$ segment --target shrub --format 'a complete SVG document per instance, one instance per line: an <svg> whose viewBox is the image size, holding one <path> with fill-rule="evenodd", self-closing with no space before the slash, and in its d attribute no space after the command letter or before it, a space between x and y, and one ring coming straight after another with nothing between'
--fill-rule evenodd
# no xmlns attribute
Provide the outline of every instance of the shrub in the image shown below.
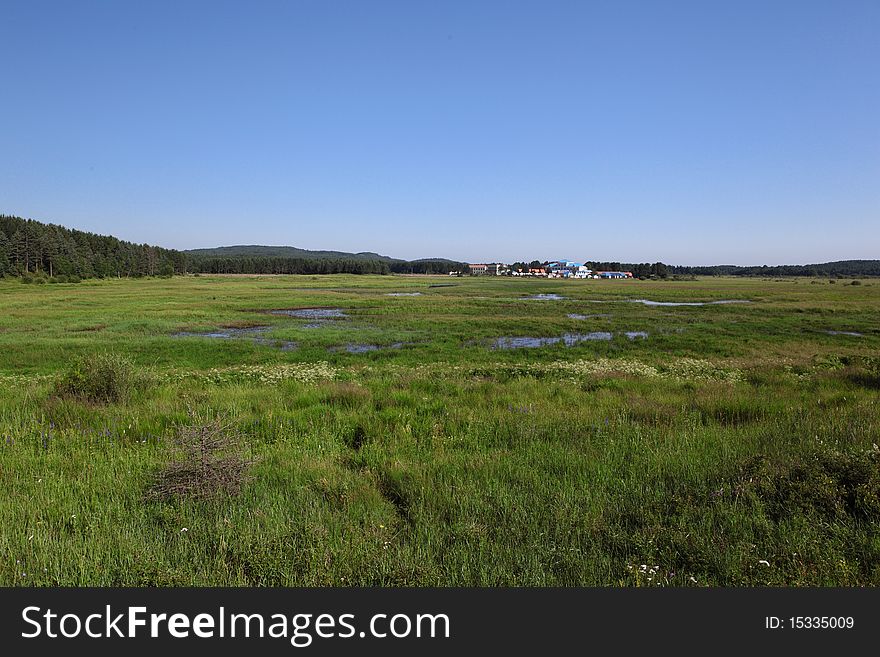
<svg viewBox="0 0 880 657"><path fill-rule="evenodd" d="M218 418L205 423L188 425L179 428L175 437L172 460L157 472L145 498L152 500L167 500L175 498L209 499L222 494L237 495L248 478L247 470L255 461L243 458L240 452L240 436Z"/></svg>
<svg viewBox="0 0 880 657"><path fill-rule="evenodd" d="M742 480L747 481L762 502L769 516L779 523L797 514L820 517L829 522L856 519L871 523L877 522L880 517L880 451L870 451L842 453L833 451L815 454L808 457L798 457L782 462L773 462L765 457L756 457L747 462Z"/></svg>
<svg viewBox="0 0 880 657"><path fill-rule="evenodd" d="M34 273L28 272L24 272L21 276L21 282L25 284L45 284L48 280L46 276L43 272L38 272Z"/></svg>
<svg viewBox="0 0 880 657"><path fill-rule="evenodd" d="M130 361L120 355L109 353L97 353L78 359L58 383L56 389L57 394L95 403L110 403L126 401L136 391L145 389L149 382L149 375L138 371Z"/></svg>
<svg viewBox="0 0 880 657"><path fill-rule="evenodd" d="M70 275L68 278L68 282L71 283L80 283L82 280L80 276L73 274L75 275Z"/></svg>

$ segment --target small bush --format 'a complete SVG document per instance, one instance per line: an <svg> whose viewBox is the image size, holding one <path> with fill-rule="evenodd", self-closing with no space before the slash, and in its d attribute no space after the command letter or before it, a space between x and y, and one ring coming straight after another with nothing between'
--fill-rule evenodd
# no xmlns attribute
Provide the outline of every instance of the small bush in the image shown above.
<svg viewBox="0 0 880 657"><path fill-rule="evenodd" d="M778 523L797 514L820 517L829 522L841 522L854 519L874 523L880 520L880 452L872 450L858 453L826 452L782 462L771 462L767 457L756 457L747 462L742 480L746 481L761 500L769 516Z"/></svg>
<svg viewBox="0 0 880 657"><path fill-rule="evenodd" d="M75 275L70 275L68 278L68 282L71 283L81 283L82 280L80 276L73 274Z"/></svg>
<svg viewBox="0 0 880 657"><path fill-rule="evenodd" d="M56 393L61 396L74 398L95 403L111 403L127 401L134 392L145 389L149 385L150 377L145 373L139 372L130 361L120 355L109 353L98 353L78 359L57 384Z"/></svg>
<svg viewBox="0 0 880 657"><path fill-rule="evenodd" d="M850 285L855 286L861 285L862 284L861 281L857 280L853 280L850 284Z"/></svg>
<svg viewBox="0 0 880 657"><path fill-rule="evenodd" d="M45 274L42 272L33 273L29 272L24 272L21 276L21 282L25 284L45 284L48 280Z"/></svg>
<svg viewBox="0 0 880 657"><path fill-rule="evenodd" d="M223 494L238 495L245 482L249 479L247 470L255 461L243 458L240 452L240 437L218 418L205 423L188 425L179 428L174 443L172 460L158 472L146 494L146 499L163 501L178 498L209 499Z"/></svg>

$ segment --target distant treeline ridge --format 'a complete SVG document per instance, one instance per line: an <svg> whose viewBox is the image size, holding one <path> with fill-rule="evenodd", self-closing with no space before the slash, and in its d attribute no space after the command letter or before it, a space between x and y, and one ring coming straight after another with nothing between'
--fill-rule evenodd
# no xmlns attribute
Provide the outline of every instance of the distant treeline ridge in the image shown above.
<svg viewBox="0 0 880 657"><path fill-rule="evenodd" d="M136 244L115 238L6 215L0 215L0 274L22 275L41 274L51 277L76 277L80 278L127 277L169 275L186 272L186 256L182 252L144 244Z"/></svg>
<svg viewBox="0 0 880 657"><path fill-rule="evenodd" d="M336 273L369 274L410 273L421 274L446 274L452 271L466 271L467 264L443 260L397 261L356 258L322 258L245 256L222 257L193 255L187 254L187 261L190 271L199 273L240 274L331 274Z"/></svg>
<svg viewBox="0 0 880 657"><path fill-rule="evenodd" d="M406 261L370 253L349 254L330 251L308 251L291 247L227 247L186 252L144 244L137 244L106 236L8 215L0 215L0 275L76 278L134 277L193 273L252 274L387 274L396 273L429 274L466 273L470 270L466 263L437 258ZM673 266L660 263L587 262L587 266L597 271L631 271L635 277L702 276L787 276L834 277L880 276L880 260L849 260L818 264L743 267L732 265L704 266ZM513 263L513 268L538 268L547 263L536 261Z"/></svg>
<svg viewBox="0 0 880 657"><path fill-rule="evenodd" d="M74 278L135 277L192 273L271 274L331 274L338 273L371 274L407 273L426 274L445 274L451 271L466 271L467 264L441 259L403 261L372 254L349 254L317 251L315 257L290 257L246 255L238 256L221 256L196 254L144 244L136 244L115 238L8 215L0 215L0 274L27 277ZM295 252L310 253L302 250L290 249Z"/></svg>
<svg viewBox="0 0 880 657"><path fill-rule="evenodd" d="M752 266L747 267L731 265L705 266L669 266L670 273L684 275L719 276L765 276L769 277L786 276L821 277L850 276L880 276L880 260L846 260L825 263L804 265Z"/></svg>

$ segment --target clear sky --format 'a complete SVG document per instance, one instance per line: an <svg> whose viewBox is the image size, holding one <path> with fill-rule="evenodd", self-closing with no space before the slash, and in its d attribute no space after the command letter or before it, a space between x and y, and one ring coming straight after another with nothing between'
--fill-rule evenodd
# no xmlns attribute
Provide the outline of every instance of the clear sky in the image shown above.
<svg viewBox="0 0 880 657"><path fill-rule="evenodd" d="M561 2L382 0L59 2L0 0L0 212L177 248L262 244L377 252L403 258L438 256L473 261L567 258L580 260L661 261L677 264L777 264L880 257L880 2L876 0Z"/></svg>

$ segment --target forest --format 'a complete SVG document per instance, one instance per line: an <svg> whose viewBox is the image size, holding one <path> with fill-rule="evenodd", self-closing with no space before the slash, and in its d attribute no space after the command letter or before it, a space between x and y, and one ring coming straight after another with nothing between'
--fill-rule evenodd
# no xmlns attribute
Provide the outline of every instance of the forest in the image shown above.
<svg viewBox="0 0 880 657"><path fill-rule="evenodd" d="M21 275L30 280L33 274L41 281L43 277L71 279L117 277L168 276L186 272L186 256L182 252L144 244L136 244L111 237L7 215L0 215L0 274Z"/></svg>
<svg viewBox="0 0 880 657"><path fill-rule="evenodd" d="M227 255L219 256L204 252L191 253L144 244L137 244L106 236L8 215L0 215L0 275L20 276L26 281L66 281L91 278L161 276L189 273L226 274L385 274L393 273L445 274L451 271L466 271L467 264L443 259L399 260L371 254L347 254L339 252L311 252L293 249L302 256Z"/></svg>

